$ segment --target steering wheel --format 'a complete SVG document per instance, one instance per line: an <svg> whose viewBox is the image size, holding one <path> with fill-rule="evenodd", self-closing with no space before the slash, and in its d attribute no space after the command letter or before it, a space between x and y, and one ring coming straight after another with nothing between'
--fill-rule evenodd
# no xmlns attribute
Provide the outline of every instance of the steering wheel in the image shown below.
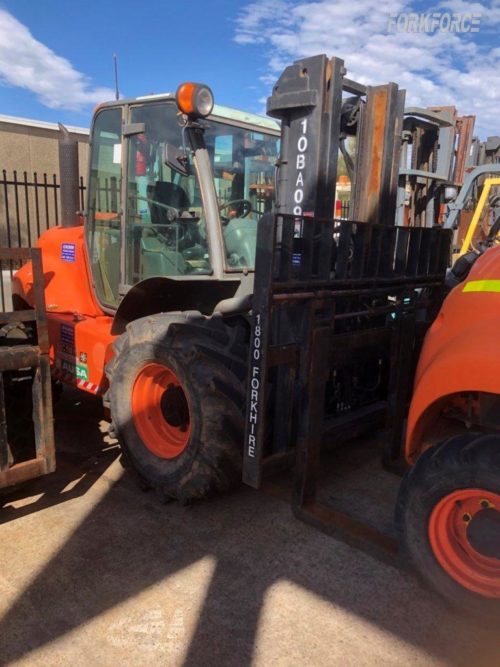
<svg viewBox="0 0 500 667"><path fill-rule="evenodd" d="M232 216L235 217L246 218L253 210L252 204L249 200L245 199L235 199L229 201L226 203L219 206L219 213L228 208L240 206L242 210L242 215ZM222 216L227 223L231 218L226 216Z"/></svg>

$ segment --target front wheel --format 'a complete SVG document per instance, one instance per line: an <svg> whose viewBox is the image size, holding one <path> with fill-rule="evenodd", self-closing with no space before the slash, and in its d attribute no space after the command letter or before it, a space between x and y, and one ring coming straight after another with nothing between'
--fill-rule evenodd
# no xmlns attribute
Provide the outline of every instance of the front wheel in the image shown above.
<svg viewBox="0 0 500 667"><path fill-rule="evenodd" d="M500 618L500 435L465 434L452 437L443 443L424 452L407 474L401 486L396 513L396 522L400 531L405 551L424 579L453 604L468 611Z"/></svg>
<svg viewBox="0 0 500 667"><path fill-rule="evenodd" d="M133 322L119 341L117 353L107 369L110 386L108 397L114 431L119 441L126 461L138 474L143 484L157 489L163 497L189 501L228 489L240 480L243 437L243 401L245 362L244 347L234 343L234 338L242 337L239 328L231 329L220 322L215 325L201 316L177 316L157 315Z"/></svg>

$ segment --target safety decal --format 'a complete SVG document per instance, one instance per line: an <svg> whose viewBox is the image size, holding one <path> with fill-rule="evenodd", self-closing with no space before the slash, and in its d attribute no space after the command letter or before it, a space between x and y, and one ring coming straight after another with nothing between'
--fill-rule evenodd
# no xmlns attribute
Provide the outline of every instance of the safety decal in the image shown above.
<svg viewBox="0 0 500 667"><path fill-rule="evenodd" d="M59 368L57 367L52 369L52 376L56 379L60 380L65 383L73 385L88 392L95 394L99 394L100 390L99 386L85 379L78 379L73 372L67 370L63 367Z"/></svg>
<svg viewBox="0 0 500 667"><path fill-rule="evenodd" d="M500 280L490 279L492 280L480 280L470 281L466 283L463 289L463 292L500 292Z"/></svg>
<svg viewBox="0 0 500 667"><path fill-rule="evenodd" d="M76 357L75 344L75 335L73 327L65 324L60 324L60 332L58 350L59 354L65 354L71 357Z"/></svg>
<svg viewBox="0 0 500 667"><path fill-rule="evenodd" d="M75 363L74 361L70 361L65 359L59 359L60 367L63 372L71 374L78 379L84 380L88 380L88 371L86 366L82 364Z"/></svg>
<svg viewBox="0 0 500 667"><path fill-rule="evenodd" d="M71 243L61 243L61 259L66 262L75 262L76 258L76 248L75 244Z"/></svg>
<svg viewBox="0 0 500 667"><path fill-rule="evenodd" d="M60 324L60 340L65 343L69 345L74 345L75 338L75 334L74 327L66 324Z"/></svg>

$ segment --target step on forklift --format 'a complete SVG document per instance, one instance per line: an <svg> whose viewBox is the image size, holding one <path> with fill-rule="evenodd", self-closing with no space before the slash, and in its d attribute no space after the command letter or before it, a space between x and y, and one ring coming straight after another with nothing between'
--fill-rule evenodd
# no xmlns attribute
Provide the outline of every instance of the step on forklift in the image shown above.
<svg viewBox="0 0 500 667"><path fill-rule="evenodd" d="M278 134L213 122L208 118L214 101L208 86L184 83L175 96L114 102L97 108L92 125L88 199L84 220L69 212L70 224L49 230L38 240L42 253L52 376L102 397L122 450L123 462L145 487L153 487L162 499L194 500L227 489L240 480L258 488L266 472L296 461L295 513L303 518L323 524L333 518L315 499L322 441L351 437L380 428L387 429L387 461L399 459L415 364L427 330L424 359L441 324L443 310L430 330L441 306L452 232L438 228L402 228L394 225L404 94L394 83L370 88L347 78L343 61L316 55L286 68L269 97L268 111L282 122L278 164L276 213L269 212ZM462 438L485 430L495 415L473 387L456 388L457 402L448 406L447 419L463 429L455 451L446 433L433 428L433 417L440 427L441 394L419 414L423 402L419 390L429 364L420 365L407 428L405 457L412 466L403 483L398 509L398 524L411 559L443 594L470 607L484 602L496 612L500 603L498 558L483 550L468 531L457 532L457 510L440 504L462 488L443 453L468 450ZM469 486L480 499L479 509L471 510L469 523L488 535L490 516L498 517L499 466L487 456L490 479ZM481 589L458 578L453 568L443 565L432 532L447 536L447 552L466 547L477 555L475 577L490 577ZM334 219L338 152L353 156L354 179L349 221ZM29 262L16 275L13 286L14 305L21 310L33 302L34 277ZM336 517L355 541L378 538L362 524ZM258 207L252 199L252 193L261 193ZM455 418L461 407L465 422ZM452 371L440 368L450 381ZM445 478L451 489L438 486Z"/></svg>

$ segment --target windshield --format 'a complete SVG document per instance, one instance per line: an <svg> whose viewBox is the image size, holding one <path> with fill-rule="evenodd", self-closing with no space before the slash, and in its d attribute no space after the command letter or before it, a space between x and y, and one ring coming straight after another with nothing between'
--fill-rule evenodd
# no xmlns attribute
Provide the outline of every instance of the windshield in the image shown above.
<svg viewBox="0 0 500 667"><path fill-rule="evenodd" d="M90 263L96 292L100 302L112 308L117 306L119 299L121 237L120 216L121 166L121 140L122 112L121 108L109 108L100 111L95 118L93 126L88 205L86 231Z"/></svg>
<svg viewBox="0 0 500 667"><path fill-rule="evenodd" d="M126 257L126 278L128 285L153 276L174 276L211 273L211 268L206 223L199 185L193 168L189 163L189 151L185 151L183 137L176 106L172 103L158 102L131 107L131 123L144 124L144 130L130 137L128 152L128 195L126 219L127 252ZM278 137L212 120L202 121L205 128L204 139L211 162L218 200L225 247L225 262L228 269L254 268L256 243L257 222L264 213L272 209L274 200L274 169L279 147ZM182 165L187 173L164 164L166 145L185 158Z"/></svg>
<svg viewBox="0 0 500 667"><path fill-rule="evenodd" d="M254 268L256 243L257 223L263 214L274 209L274 180L275 166L279 151L279 137L214 121L208 121L205 133L205 143L211 159L223 230L223 234L226 250L226 263L228 268L238 269L245 268Z"/></svg>
<svg viewBox="0 0 500 667"><path fill-rule="evenodd" d="M130 137L128 149L128 184L126 222L127 251L126 255L126 277L128 284L135 284L141 280L155 276L178 276L190 274L207 274L211 272L206 226L200 190L196 176L182 147L183 143L182 130L178 122L176 106L163 102L132 107L131 123L144 124L144 130ZM165 149L167 145L185 158L181 169L174 169L165 163Z"/></svg>
<svg viewBox="0 0 500 667"><path fill-rule="evenodd" d="M129 286L151 277L160 276L171 277L212 273L205 215L199 183L190 159L190 150L186 151L176 105L172 102L159 101L133 105L128 119L126 173L126 200L122 209L120 202L122 190L122 107L101 109L96 116L93 127L89 196L86 231L92 270L97 296L102 304L115 309L120 299L120 285ZM213 172L225 247L225 265L228 270L254 269L257 223L265 212L272 210L274 199L274 168L279 149L279 137L213 120L204 120L205 140Z"/></svg>

